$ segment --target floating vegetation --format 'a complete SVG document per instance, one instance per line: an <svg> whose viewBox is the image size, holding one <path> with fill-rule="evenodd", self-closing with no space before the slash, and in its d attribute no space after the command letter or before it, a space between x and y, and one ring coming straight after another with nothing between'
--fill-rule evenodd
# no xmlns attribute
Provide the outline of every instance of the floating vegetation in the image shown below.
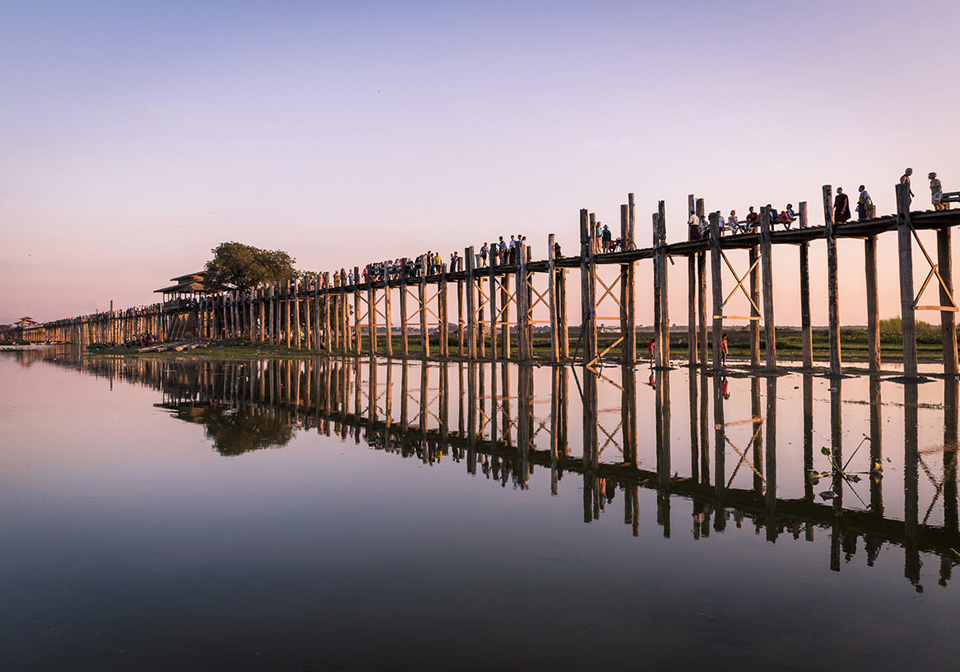
<svg viewBox="0 0 960 672"><path fill-rule="evenodd" d="M811 485L815 485L823 478L831 477L835 479L840 476L841 482L850 485L851 489L861 502L866 505L853 488L852 484L859 483L863 476L869 476L877 483L882 477L882 462L878 459L873 460L869 472L856 472L848 471L848 467L862 446L871 441L870 437L864 434L862 439L848 459L841 465L839 461L839 455L834 454L833 449L826 447L821 447L821 453L830 459L830 469L823 471L809 470L808 475ZM820 492L820 498L826 501L834 499L841 494L832 489Z"/></svg>

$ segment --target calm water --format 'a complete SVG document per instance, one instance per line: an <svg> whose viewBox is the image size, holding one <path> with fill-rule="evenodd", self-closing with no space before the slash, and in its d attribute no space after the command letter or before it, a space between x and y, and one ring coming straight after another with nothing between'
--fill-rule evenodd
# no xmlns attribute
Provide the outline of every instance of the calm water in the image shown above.
<svg viewBox="0 0 960 672"><path fill-rule="evenodd" d="M937 380L917 386L854 377L838 382L811 376L700 378L680 369L657 375L605 367L599 379L580 370L375 362L77 362L35 353L1 353L0 366L0 665L19 670L397 669L420 663L432 669L694 669L955 669L960 621L957 461L957 383ZM829 465L836 454L847 478ZM825 472L815 484L806 473Z"/></svg>

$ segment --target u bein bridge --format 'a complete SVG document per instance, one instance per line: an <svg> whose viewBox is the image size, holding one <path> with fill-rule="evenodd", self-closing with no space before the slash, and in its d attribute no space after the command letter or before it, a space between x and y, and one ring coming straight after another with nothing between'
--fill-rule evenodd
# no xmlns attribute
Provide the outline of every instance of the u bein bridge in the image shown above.
<svg viewBox="0 0 960 672"><path fill-rule="evenodd" d="M877 239L881 233L896 232L898 239L904 378L917 378L916 310L934 310L941 313L944 375L959 373L952 273L952 228L960 223L960 211L911 211L908 187L897 184L897 214L837 224L833 218L833 188L823 186L823 226L809 226L806 201L798 205L798 228L776 231L768 208L761 209L758 231L722 236L718 212L709 214L710 234L707 239L667 244L664 201L653 215L652 247L636 247L634 194L621 207L621 251L599 254L595 250L597 218L585 209L580 212L580 256L558 256L554 233L549 236L547 260L533 261L530 248L522 246L514 264L493 254L488 265L481 265L473 247L464 249L465 268L448 269L444 264L431 273L426 261L412 273L405 271L412 263L403 258L400 273L353 268L354 284L347 285L348 271L320 274L317 279L257 288L248 292L199 293L143 308L105 313L47 323L23 333L25 339L89 344L126 342L145 332L160 341L239 338L305 349L321 354L379 354L404 357L533 362L535 324L549 325L550 353L537 358L554 363L579 361L592 369L617 346L624 365L637 362L635 290L637 263L648 260L653 263L655 364L665 368L671 362L668 269L677 258L687 258L687 363L720 371L720 343L725 319L749 321L752 367L773 371L777 366L773 289L775 276L785 276L783 258L774 270L774 248L782 255L788 245L799 249L799 281L789 277L790 285L799 287L803 368L813 367L809 258L811 242L823 240L826 246L830 360L829 374L842 374L837 239L863 239L870 372L881 372L877 271ZM567 271L580 268L581 314L572 353L567 298ZM608 348L599 349L598 324L617 321L620 335ZM918 293L914 286L914 241L930 270ZM749 316L724 314L727 302L741 294L749 301ZM925 248L917 231L937 231L936 261ZM737 270L727 253L746 249L748 267ZM704 217L704 200L689 196L688 211ZM925 290L936 287L940 295L934 305L920 305ZM706 266L709 254L712 304L708 306ZM617 272L605 280L599 269L611 265ZM449 317L451 304L457 306L455 323ZM534 320L546 312L550 319Z"/></svg>
<svg viewBox="0 0 960 672"><path fill-rule="evenodd" d="M216 450L226 456L288 443L298 431L313 430L431 465L447 458L464 465L468 474L525 490L536 468L550 473L550 491L556 495L572 476L582 492L585 523L609 512L618 494L623 501L623 522L639 537L642 519L657 526L665 538L675 534L677 510L692 513L682 524L696 540L745 524L770 542L813 542L817 534L830 538L829 568L837 572L862 549L871 566L886 546L904 549L904 576L920 590L923 557L939 556L938 582L946 585L960 559L958 516L958 379L943 377L942 400L929 384L921 401L918 382L892 383L877 377L828 380L808 372L733 379L734 400L727 379L704 372L652 368L646 386L631 365L607 366L580 379L574 368L529 366L497 362L434 362L358 357L236 362L189 360L80 358L60 353L53 361L107 379L149 386L163 395L157 406L186 421L203 424ZM640 492L656 496L656 516L641 514ZM50 352L28 351L16 354L27 362L51 357ZM778 405L788 406L778 429ZM854 393L844 402L843 387ZM638 434L638 425L653 430Z"/></svg>

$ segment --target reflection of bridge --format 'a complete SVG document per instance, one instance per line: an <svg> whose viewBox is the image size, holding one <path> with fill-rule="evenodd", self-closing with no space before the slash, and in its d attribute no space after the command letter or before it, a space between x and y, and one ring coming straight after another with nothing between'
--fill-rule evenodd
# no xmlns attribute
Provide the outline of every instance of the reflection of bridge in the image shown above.
<svg viewBox="0 0 960 672"><path fill-rule="evenodd" d="M265 434L241 447L230 446L231 435L207 420L212 416L251 414L270 418L285 444L292 426L366 441L375 448L432 463L447 457L466 463L467 472L526 489L536 467L550 471L552 493L557 493L565 473L581 475L584 521L599 517L618 490L623 493L625 522L639 534L639 488L657 492L657 521L666 537L672 533L671 503L676 496L693 502L693 535L697 538L725 529L731 513L739 526L748 519L772 542L785 535L813 540L816 528L827 529L831 539L830 568L840 571L842 553L852 556L861 537L871 564L886 543L904 547L906 578L920 586L921 553L940 556L940 583L946 583L959 559L957 476L957 379L944 380L943 407L922 412L937 415L937 421L920 423L917 384L903 385L903 443L882 434L881 380L870 378L868 442L860 456L855 446L844 445L843 381L830 382L830 452L844 471L852 458L857 465L894 462L883 474L866 474L863 501L839 469L825 475L820 495L806 473L828 460L815 449L814 377L802 375L802 465L789 450L778 448L778 400L787 379L772 377L738 381L749 386L749 421L727 422L724 413L746 414L746 400L725 400L726 379L691 375L682 404L672 409L671 382L686 372L654 371L651 381L656 391L641 390L654 401L652 427L645 438L638 437L638 407L649 413L646 401L638 405L636 374L631 367L606 368L601 377L582 369L522 367L492 363L424 364L393 360L347 359L237 362L138 360L84 360L68 364L111 379L125 378L163 391L163 405L187 421L205 423L220 452L230 455L269 444ZM778 496L778 458L792 465L788 481L804 483L801 497ZM690 408L687 447L676 450L671 414ZM936 450L920 450L919 428L938 424L942 414L943 442ZM884 491L903 496L903 513L885 511ZM582 427L571 429L569 415L581 411ZM653 451L650 469L639 458L639 451ZM680 455L688 455L689 467L673 465ZM888 445L903 446L902 473L899 452Z"/></svg>

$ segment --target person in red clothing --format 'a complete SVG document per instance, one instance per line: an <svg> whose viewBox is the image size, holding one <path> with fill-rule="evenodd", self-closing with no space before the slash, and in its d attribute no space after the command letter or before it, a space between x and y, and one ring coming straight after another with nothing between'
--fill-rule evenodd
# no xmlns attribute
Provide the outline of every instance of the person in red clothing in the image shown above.
<svg viewBox="0 0 960 672"><path fill-rule="evenodd" d="M729 350L728 345L728 339L726 334L723 334L722 338L720 351L721 357L721 365L724 366L725 364L725 360Z"/></svg>
<svg viewBox="0 0 960 672"><path fill-rule="evenodd" d="M759 223L759 215L755 211L754 207L750 206L747 214L745 220L747 228L751 232L755 230Z"/></svg>
<svg viewBox="0 0 960 672"><path fill-rule="evenodd" d="M648 347L651 363L652 364L654 360L656 343L655 345L655 339L651 339L649 343Z"/></svg>

